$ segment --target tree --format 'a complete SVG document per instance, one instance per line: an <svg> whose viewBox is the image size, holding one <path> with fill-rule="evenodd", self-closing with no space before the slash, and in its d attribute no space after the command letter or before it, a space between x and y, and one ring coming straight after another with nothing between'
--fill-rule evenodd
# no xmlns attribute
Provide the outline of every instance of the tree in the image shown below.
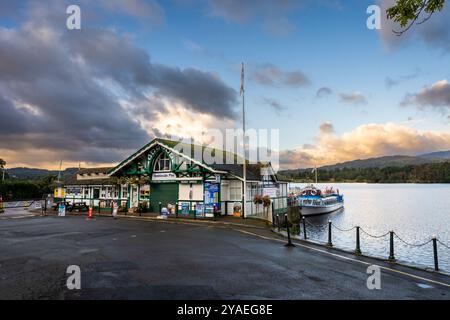
<svg viewBox="0 0 450 320"><path fill-rule="evenodd" d="M5 172L6 161L4 161L4 160L0 158L0 167L2 170L2 180L1 178L2 182L4 180Z"/></svg>
<svg viewBox="0 0 450 320"><path fill-rule="evenodd" d="M421 24L430 19L433 14L442 10L445 4L445 0L397 0L394 6L386 10L387 18L399 23L403 30L399 31L393 30L394 33L399 36L407 31L415 24ZM419 19L423 13L427 15L423 18Z"/></svg>

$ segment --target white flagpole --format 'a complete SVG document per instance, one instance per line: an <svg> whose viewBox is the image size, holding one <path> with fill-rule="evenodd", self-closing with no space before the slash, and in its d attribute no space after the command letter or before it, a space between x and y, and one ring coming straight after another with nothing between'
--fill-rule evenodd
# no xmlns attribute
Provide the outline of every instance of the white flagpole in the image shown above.
<svg viewBox="0 0 450 320"><path fill-rule="evenodd" d="M245 218L246 208L247 199L246 192L246 144L245 137L246 135L245 130L246 132L245 125L245 102L244 75L244 64L242 61L241 70L241 82L240 93L242 97L242 111L243 133L243 149L244 153L243 172L243 187L242 198L243 202L242 209L242 218L246 219Z"/></svg>
<svg viewBox="0 0 450 320"><path fill-rule="evenodd" d="M318 179L317 174L317 167L315 164L313 171L312 169L311 173L315 173L315 183L317 184Z"/></svg>

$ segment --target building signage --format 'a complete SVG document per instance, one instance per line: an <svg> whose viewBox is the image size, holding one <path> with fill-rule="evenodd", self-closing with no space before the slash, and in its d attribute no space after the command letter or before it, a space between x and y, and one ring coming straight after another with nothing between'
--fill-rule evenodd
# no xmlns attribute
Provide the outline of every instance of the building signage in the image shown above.
<svg viewBox="0 0 450 320"><path fill-rule="evenodd" d="M278 188L276 188L270 187L272 188L263 188L263 195L265 196L269 196L271 198L277 197L278 195Z"/></svg>
<svg viewBox="0 0 450 320"><path fill-rule="evenodd" d="M72 194L76 196L81 195L82 193L82 188L78 187L67 187L66 190L66 194Z"/></svg>
<svg viewBox="0 0 450 320"><path fill-rule="evenodd" d="M170 172L163 172L161 173L153 173L152 176L152 180L155 181L176 180L176 176L174 173Z"/></svg>
<svg viewBox="0 0 450 320"><path fill-rule="evenodd" d="M66 208L66 207L62 202L60 205L59 203L58 210L58 216L65 216Z"/></svg>
<svg viewBox="0 0 450 320"><path fill-rule="evenodd" d="M190 203L183 202L181 205L181 214L185 215L189 215L189 213Z"/></svg>
<svg viewBox="0 0 450 320"><path fill-rule="evenodd" d="M205 204L214 205L219 208L219 191L220 185L216 183L205 182L204 186L205 188L204 196L204 200Z"/></svg>

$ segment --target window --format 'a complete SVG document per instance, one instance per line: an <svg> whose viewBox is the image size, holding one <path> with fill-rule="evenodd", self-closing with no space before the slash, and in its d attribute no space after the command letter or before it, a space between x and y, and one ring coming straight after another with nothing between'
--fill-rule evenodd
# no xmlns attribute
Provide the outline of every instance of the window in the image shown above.
<svg viewBox="0 0 450 320"><path fill-rule="evenodd" d="M128 185L123 185L121 186L122 192L122 198L128 198Z"/></svg>
<svg viewBox="0 0 450 320"><path fill-rule="evenodd" d="M239 181L234 181L230 183L230 189L229 187L230 193L230 200L233 201L242 200L242 190L241 186L243 184Z"/></svg>
<svg viewBox="0 0 450 320"><path fill-rule="evenodd" d="M171 162L169 157L164 152L160 154L156 160L154 168L154 171L157 172L166 171L170 171L170 166Z"/></svg>

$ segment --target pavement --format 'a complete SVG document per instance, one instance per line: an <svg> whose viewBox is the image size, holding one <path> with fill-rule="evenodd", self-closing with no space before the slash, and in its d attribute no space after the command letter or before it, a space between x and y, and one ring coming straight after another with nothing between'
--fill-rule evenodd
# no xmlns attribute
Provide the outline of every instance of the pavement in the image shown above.
<svg viewBox="0 0 450 320"><path fill-rule="evenodd" d="M21 207L19 208L8 208L2 213L0 213L0 220L2 220L14 218L22 218L31 217L37 214L36 213L36 212L30 209Z"/></svg>
<svg viewBox="0 0 450 320"><path fill-rule="evenodd" d="M284 247L285 240L266 229L244 226L183 221L167 221L133 218L115 220L110 217L96 217L91 220L78 216L38 216L0 220L0 299L443 299L450 300L450 277L442 274L426 272L373 259L355 256L296 241L296 248ZM69 265L78 265L81 271L81 290L67 290L66 282L69 275L66 271ZM369 290L366 285L368 277L367 268L371 265L378 265L381 271L381 289Z"/></svg>

